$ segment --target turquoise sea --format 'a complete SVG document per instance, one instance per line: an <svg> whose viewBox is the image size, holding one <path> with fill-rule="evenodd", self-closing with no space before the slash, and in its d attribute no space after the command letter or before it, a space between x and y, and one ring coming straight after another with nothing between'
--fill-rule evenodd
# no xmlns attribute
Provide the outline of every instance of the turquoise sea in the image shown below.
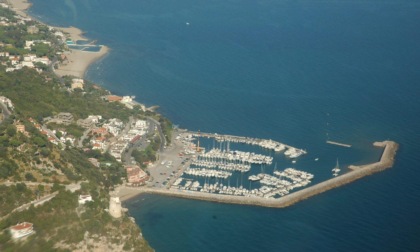
<svg viewBox="0 0 420 252"><path fill-rule="evenodd" d="M308 154L298 160L295 166L313 172L321 180L328 177L338 157L342 166L376 161L381 152L372 146L373 141L390 139L401 143L394 168L312 198L285 209L277 209L221 204L149 195L134 199L126 204L143 231L143 235L157 251L419 251L420 210L420 132L420 1L363 1L209 0L205 1L133 0L116 1L104 0L32 0L30 14L51 25L76 26L85 31L87 37L112 48L110 54L91 66L86 77L119 95L135 95L139 101L149 105L160 105L160 112L182 128L227 134L273 139L307 150ZM350 149L324 144L327 138L354 145Z"/></svg>

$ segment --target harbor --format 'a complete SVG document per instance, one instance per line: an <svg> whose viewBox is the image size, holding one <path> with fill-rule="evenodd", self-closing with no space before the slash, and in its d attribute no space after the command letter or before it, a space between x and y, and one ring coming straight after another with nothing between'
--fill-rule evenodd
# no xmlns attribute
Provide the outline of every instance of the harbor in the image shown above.
<svg viewBox="0 0 420 252"><path fill-rule="evenodd" d="M360 166L350 165L345 173L339 174L340 169L338 159L336 165L333 169L333 177L310 186L315 175L309 172L290 167L283 169L278 169L276 163L273 170L267 171L266 167L273 164L273 156L235 149L242 144L260 147L268 151L274 151L278 156L280 147L286 159L296 158L308 152L295 147L271 140L185 131L176 136L176 142L183 148L173 149L170 160L178 157L179 161L162 161L161 165L165 164L166 168L175 167L167 179L149 183L143 187L118 187L117 192L123 201L142 193L166 195L176 197L210 201L223 203L253 205L266 207L283 208L334 188L339 187L366 176L383 170L392 167L398 147L397 143L391 141L375 142L374 146L384 149L378 162ZM207 150L199 144L204 145L204 139L214 139L213 146ZM165 171L158 174L166 175Z"/></svg>

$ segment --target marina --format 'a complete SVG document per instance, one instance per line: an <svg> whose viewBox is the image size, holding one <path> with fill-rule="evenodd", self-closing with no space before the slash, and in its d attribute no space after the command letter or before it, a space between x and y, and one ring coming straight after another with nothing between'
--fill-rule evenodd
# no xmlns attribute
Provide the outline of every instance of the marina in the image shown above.
<svg viewBox="0 0 420 252"><path fill-rule="evenodd" d="M283 196L296 188L307 186L314 175L301 171L296 170L292 168L288 168L280 174L277 170L277 162L274 168L274 172L278 175L283 175L283 178L279 178L269 172L274 159L273 155L281 156L279 152L284 151L285 161L292 159L292 164L300 156L307 153L306 151L272 140L241 137L229 135L223 135L195 132L183 132L176 137L176 140L182 143L184 147L184 151L178 155L182 156L186 155L190 157L189 163L184 165L180 177L193 181L199 186L193 187L190 186L189 182L182 183L176 180L172 184L170 180L166 187L174 190L187 191L191 190L206 193L210 193L251 197L275 198ZM213 147L207 148L201 146L206 143L210 144L209 138L213 140ZM295 174L309 174L304 176L305 180L291 175L294 171ZM258 174L254 174L257 170L261 170Z"/></svg>
<svg viewBox="0 0 420 252"><path fill-rule="evenodd" d="M350 165L345 173L341 173L338 157L335 166L331 170L333 177L310 186L315 175L309 172L290 167L278 169L276 161L274 168L269 168L273 161L273 157L269 155L236 149L241 146L228 143L242 144L260 147L267 151L273 151L277 148L284 147L284 155L286 159L302 155L307 153L306 151L271 140L201 133L193 133L185 131L176 136L176 140L184 149L179 155L184 161L180 165L176 174L172 172L164 187L156 187L152 185L136 188L121 187L123 192L119 193L123 200L135 195L142 193L160 194L177 197L210 201L225 203L253 205L268 207L282 208L331 189L350 183L365 176L384 170L393 166L398 144L391 141L375 142L374 146L384 148L381 158L378 162L361 166ZM216 142L207 152L205 148L200 146L200 138L212 138L219 143L219 148L215 148ZM166 165L167 169L172 166L172 161L161 161L162 165L170 162L170 166Z"/></svg>

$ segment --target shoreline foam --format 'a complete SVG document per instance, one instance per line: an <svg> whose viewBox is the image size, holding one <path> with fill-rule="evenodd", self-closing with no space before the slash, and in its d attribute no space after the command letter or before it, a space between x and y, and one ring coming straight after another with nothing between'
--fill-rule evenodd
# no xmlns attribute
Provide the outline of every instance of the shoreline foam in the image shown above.
<svg viewBox="0 0 420 252"><path fill-rule="evenodd" d="M278 199L270 199L216 194L196 192L194 191L182 191L166 189L148 188L143 187L135 188L122 186L117 189L117 195L120 196L121 201L126 201L142 194L156 194L175 197L209 201L221 203L251 205L276 208L284 208L311 197L324 192L350 183L364 177L384 170L393 166L395 160L395 156L398 149L398 143L391 141L386 141L382 142L375 142L373 145L377 147L384 147L384 150L380 159L378 162L360 166L348 166L352 171L334 178L327 180L301 190L289 194Z"/></svg>
<svg viewBox="0 0 420 252"><path fill-rule="evenodd" d="M92 52L76 50L69 50L64 53L67 59L64 63L58 64L58 68L54 71L57 75L61 77L66 75L70 75L81 78L84 78L86 72L91 64L102 58L107 55L110 50L107 46L101 45L101 48L99 52ZM17 13L22 16L29 17L35 20L37 19L28 14L27 11L32 4L26 0L9 0L8 2L12 9ZM83 36L84 32L78 28L72 26L70 27L59 27L51 26L56 29L61 31L69 36L73 41L81 40L85 40L87 39Z"/></svg>

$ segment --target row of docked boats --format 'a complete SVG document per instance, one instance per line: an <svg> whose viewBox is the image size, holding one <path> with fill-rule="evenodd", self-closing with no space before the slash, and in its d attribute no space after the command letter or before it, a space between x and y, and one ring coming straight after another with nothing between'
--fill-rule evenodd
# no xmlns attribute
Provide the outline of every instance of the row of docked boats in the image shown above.
<svg viewBox="0 0 420 252"><path fill-rule="evenodd" d="M172 184L171 188L176 189L192 190L197 191L200 187L201 189L200 182L198 181L193 181L189 179L182 179L184 178L180 177ZM181 183L185 180L185 183L182 185Z"/></svg>
<svg viewBox="0 0 420 252"><path fill-rule="evenodd" d="M287 193L291 190L302 187L307 186L311 181L314 176L313 174L306 172L294 169L295 168L288 168L283 171L274 171L274 176L267 174L263 174L261 173L257 175L260 179L259 182L264 185L276 188L270 194L276 193L283 194Z"/></svg>
<svg viewBox="0 0 420 252"><path fill-rule="evenodd" d="M248 172L251 168L251 164L249 164L241 162L213 161L209 160L200 160L196 159L191 162L192 163L190 164L198 167L202 167L216 169L227 170L231 171Z"/></svg>
<svg viewBox="0 0 420 252"><path fill-rule="evenodd" d="M265 155L259 154L253 152L235 151L222 150L217 148L214 148L209 151L204 153L199 154L199 158L204 159L208 158L213 160L220 161L224 161L224 160L232 162L237 161L249 164L271 164L273 159L273 157Z"/></svg>
<svg viewBox="0 0 420 252"><path fill-rule="evenodd" d="M291 158L297 158L302 155L307 153L303 150L291 147L292 148L288 148L284 153L285 156Z"/></svg>
<svg viewBox="0 0 420 252"><path fill-rule="evenodd" d="M283 171L274 171L274 175L278 176L281 178L283 177L288 178L293 181L310 180L314 177L314 175L308 172L303 171L292 168L287 168Z"/></svg>
<svg viewBox="0 0 420 252"><path fill-rule="evenodd" d="M201 137L214 138L217 142L222 142L243 143L244 144L259 146L266 149L273 150L279 152L286 150L285 155L291 158L296 158L302 155L307 153L305 150L294 148L273 140L262 139L246 137L227 135L223 135L206 133L202 133L196 132L198 133L191 133L189 138L197 137L197 138Z"/></svg>
<svg viewBox="0 0 420 252"><path fill-rule="evenodd" d="M259 188L252 189L250 188L248 189L242 186L236 187L222 184L217 182L212 184L208 183L204 183L202 187L198 181L191 182L193 181L188 181L183 185L172 185L171 189L175 190L192 191L196 191L204 193L208 193L230 195L235 196L254 197L269 198L273 198L278 195L279 196L283 196L289 193L290 190L283 188L276 188L263 185Z"/></svg>
<svg viewBox="0 0 420 252"><path fill-rule="evenodd" d="M196 169L189 167L191 168L186 169L183 173L189 175L202 177L217 178L221 178L225 179L231 176L233 174L230 172L226 171L222 171L210 169L200 168L202 169Z"/></svg>
<svg viewBox="0 0 420 252"><path fill-rule="evenodd" d="M280 152L286 149L286 147L285 145L278 142L274 141L270 139L271 140L261 140L258 145L264 148L274 150L276 152Z"/></svg>
<svg viewBox="0 0 420 252"><path fill-rule="evenodd" d="M292 168L288 168L283 171L274 171L275 176L263 173L258 174L249 177L250 182L249 189L244 188L241 181L241 186L232 187L230 184L226 185L216 179L216 183L211 183L206 181L202 187L198 181L193 182L190 180L186 179L187 181L184 185L180 185L182 178L177 179L172 186L173 189L190 190L208 193L222 194L238 196L254 197L273 198L280 197L289 194L290 191L308 185L314 176L310 173ZM253 182L257 180L250 179L256 175L261 186L257 188L252 189ZM215 178L225 178L227 177L215 176L212 174ZM188 174L196 174L188 170Z"/></svg>

